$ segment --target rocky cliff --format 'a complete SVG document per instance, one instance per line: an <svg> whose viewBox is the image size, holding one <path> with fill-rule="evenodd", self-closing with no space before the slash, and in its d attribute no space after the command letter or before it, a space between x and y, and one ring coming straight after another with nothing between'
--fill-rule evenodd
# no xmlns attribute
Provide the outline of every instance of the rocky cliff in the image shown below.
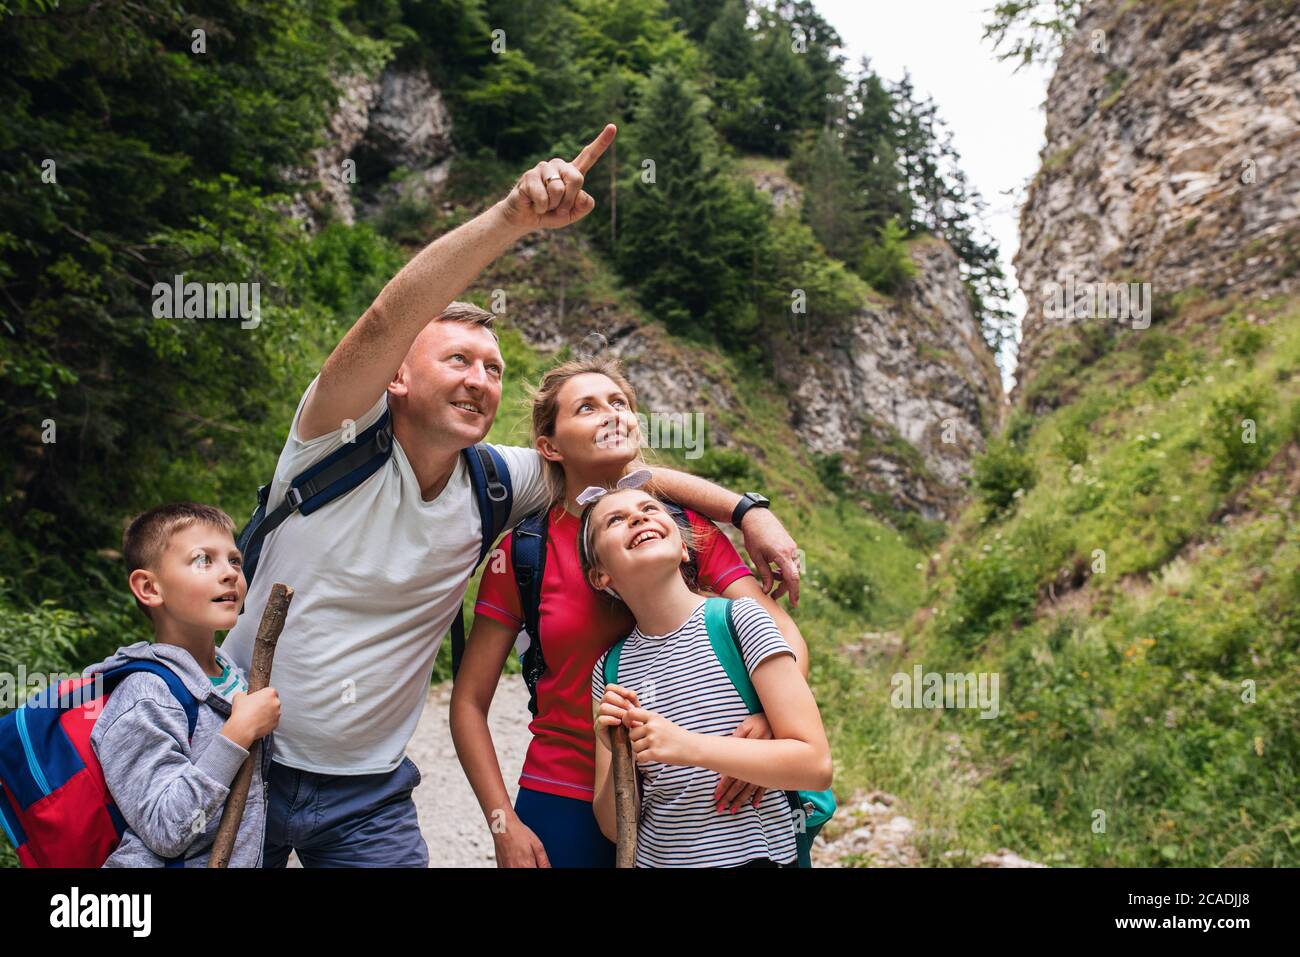
<svg viewBox="0 0 1300 957"><path fill-rule="evenodd" d="M807 337L795 348L774 350L773 363L787 403L782 427L811 454L839 457L851 491L870 493L878 503L938 520L952 517L963 492L961 480L987 433L998 426L1004 401L998 370L973 315L953 249L943 240L923 239L910 246L918 273L895 298L872 297L849 322L847 334ZM547 351L586 348L589 334L624 361L646 411L698 409L706 413L709 447L740 449L761 457L728 373L717 361L679 345L660 325L649 323L613 299L587 297L566 306L566 290L589 287L602 269L582 239L564 233L532 235L482 277L480 287L510 290L508 318L532 346ZM315 156L315 169L297 171L304 188L294 211L310 227L333 215L348 222L402 196L425 202L435 198L452 161L451 122L440 96L423 75L389 70L378 78L346 77L327 143ZM746 172L777 206L800 203L801 190L776 165L762 163ZM558 285L540 279L553 259L566 263ZM390 183L392 171L401 171L400 186ZM540 285L544 295L527 294Z"/></svg>
<svg viewBox="0 0 1300 957"><path fill-rule="evenodd" d="M293 170L289 178L304 188L296 196L290 213L312 229L329 217L351 225L356 221L358 208L369 211L396 200L428 201L445 181L452 159L452 121L441 94L423 71L390 67L377 77L354 75L339 78L339 104L331 119L325 144L313 153L314 168Z"/></svg>
<svg viewBox="0 0 1300 957"><path fill-rule="evenodd" d="M895 507L918 512L930 520L950 518L963 493L962 478L969 470L971 457L984 448L984 436L999 426L1004 399L999 372L974 315L959 272L959 262L950 245L940 238L914 241L910 249L917 275L895 297L865 301L844 335L808 337L801 349L782 352L776 359L779 377L789 387L793 424L811 452L840 456L847 473L859 487L886 497Z"/></svg>
<svg viewBox="0 0 1300 957"><path fill-rule="evenodd" d="M1081 291L1105 284L1149 283L1157 321L1166 298L1196 286L1210 295L1282 292L1300 286L1300 4L1287 0L1142 0L1093 0L1083 10L1048 89L1046 138L1041 171L1030 187L1021 218L1021 247L1014 262L1028 303L1019 360L1017 398L1023 398L1034 377L1062 340L1061 328L1082 320L1110 321L1113 330L1142 328L1142 322L1085 304L1061 316L1056 285Z"/></svg>

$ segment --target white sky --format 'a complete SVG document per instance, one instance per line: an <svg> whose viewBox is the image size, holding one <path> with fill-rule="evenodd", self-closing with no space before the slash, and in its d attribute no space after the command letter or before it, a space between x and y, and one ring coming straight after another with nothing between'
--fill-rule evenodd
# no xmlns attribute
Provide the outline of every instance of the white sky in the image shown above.
<svg viewBox="0 0 1300 957"><path fill-rule="evenodd" d="M1011 260L1018 245L1018 217L1026 186L1037 170L1045 123L1042 107L1051 70L1037 64L1013 73L1013 63L997 61L991 42L980 39L993 0L907 0L901 3L878 0L813 0L818 11L837 30L844 44L843 54L854 73L862 56L868 56L875 73L895 82L909 69L918 97L932 96L949 130L969 181L987 202L986 225L998 243L1006 275L1015 281ZM1016 285L1011 308L1018 321L1024 314L1024 299ZM1004 383L1010 388L1012 370L1003 369Z"/></svg>

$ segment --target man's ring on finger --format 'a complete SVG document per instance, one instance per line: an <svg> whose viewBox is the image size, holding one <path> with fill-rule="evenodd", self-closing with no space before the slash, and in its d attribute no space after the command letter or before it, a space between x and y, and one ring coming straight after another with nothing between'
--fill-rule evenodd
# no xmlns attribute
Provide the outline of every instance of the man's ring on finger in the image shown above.
<svg viewBox="0 0 1300 957"><path fill-rule="evenodd" d="M545 179L544 182L548 183L553 180L562 180L562 177L557 174L552 176Z"/></svg>

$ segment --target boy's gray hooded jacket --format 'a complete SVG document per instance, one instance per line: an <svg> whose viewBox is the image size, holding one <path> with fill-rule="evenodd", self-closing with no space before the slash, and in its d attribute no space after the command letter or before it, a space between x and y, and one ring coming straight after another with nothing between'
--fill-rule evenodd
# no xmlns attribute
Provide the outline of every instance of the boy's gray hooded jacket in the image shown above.
<svg viewBox="0 0 1300 957"><path fill-rule="evenodd" d="M161 663L177 674L199 704L193 738L189 740L186 713L160 677L146 673L128 675L113 689L91 732L91 740L115 804L129 827L103 867L162 867L171 859L183 857L183 867L206 867L231 783L249 752L219 732L232 710L189 651L175 646L142 641L122 648L103 662L85 668L84 675L111 670L136 659ZM232 868L262 866L266 803L266 774L273 748L270 735L262 741L260 768L255 766L242 820L229 863ZM239 669L217 649L218 662Z"/></svg>

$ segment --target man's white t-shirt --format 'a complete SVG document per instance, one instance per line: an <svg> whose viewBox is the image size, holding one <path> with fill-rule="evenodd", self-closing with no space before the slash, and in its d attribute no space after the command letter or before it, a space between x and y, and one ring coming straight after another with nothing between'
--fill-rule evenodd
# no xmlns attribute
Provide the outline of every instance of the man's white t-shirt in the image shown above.
<svg viewBox="0 0 1300 957"><path fill-rule="evenodd" d="M423 709L437 651L458 612L479 554L483 529L463 454L443 491L432 502L422 500L420 485L396 436L389 461L354 490L306 517L296 512L266 538L244 611L221 647L247 674L257 628L272 584L283 581L295 591L275 654L271 682L281 698L283 716L275 732L275 760L291 767L326 774L354 775L389 772L400 764ZM381 417L388 399L385 392L346 435L343 428L305 442L299 439L298 423L315 378L301 398L268 495L267 512L280 503L294 477L359 434ZM514 492L509 527L544 505L548 496L540 454L530 449L494 445L508 466Z"/></svg>

